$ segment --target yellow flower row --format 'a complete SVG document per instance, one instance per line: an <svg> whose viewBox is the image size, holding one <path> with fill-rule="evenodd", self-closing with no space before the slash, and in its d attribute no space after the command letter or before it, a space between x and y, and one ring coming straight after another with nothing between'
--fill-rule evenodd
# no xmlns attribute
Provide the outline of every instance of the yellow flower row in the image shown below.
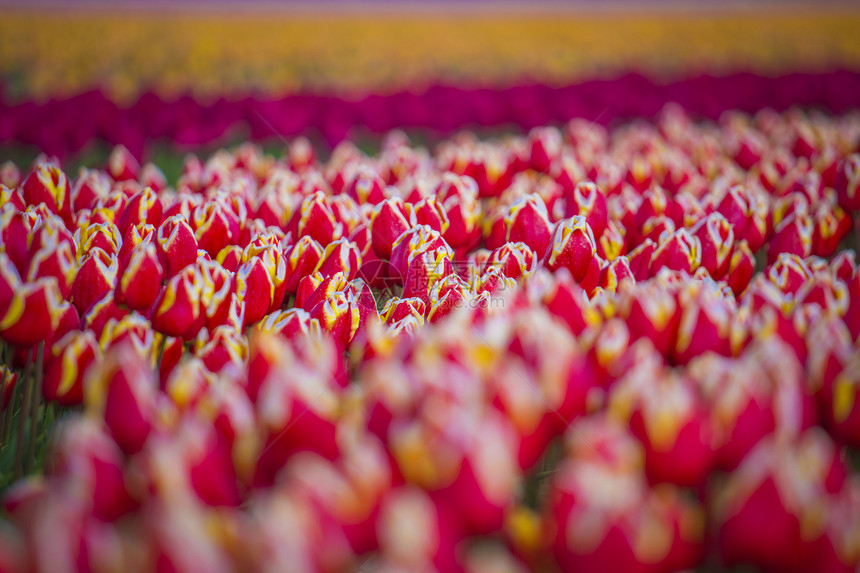
<svg viewBox="0 0 860 573"><path fill-rule="evenodd" d="M396 13L329 15L302 13L247 14L139 13L120 12L39 14L27 11L6 13L0 21L0 78L13 98L65 96L100 86L120 101L129 101L147 89L168 96L189 92L199 96L251 94L279 95L304 90L346 93L388 92L440 82L461 85L508 85L521 81L537 81L554 85L636 71L666 80L701 73L727 73L738 70L769 74L860 67L860 13L786 11L776 14L753 11L720 13L691 12L618 14L602 12L485 15L467 12L452 15Z"/></svg>

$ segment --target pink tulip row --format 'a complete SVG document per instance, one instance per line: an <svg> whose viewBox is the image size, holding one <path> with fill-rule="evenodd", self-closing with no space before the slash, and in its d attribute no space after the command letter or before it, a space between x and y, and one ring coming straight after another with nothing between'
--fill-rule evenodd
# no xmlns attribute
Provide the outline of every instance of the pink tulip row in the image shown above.
<svg viewBox="0 0 860 573"><path fill-rule="evenodd" d="M38 418L43 402L73 408L56 427L44 475L20 481L5 494L0 541L0 571L350 571L365 567L386 571L679 571L708 563L730 566L747 562L768 571L853 571L860 562L860 478L850 460L860 445L860 271L848 244L860 205L860 116L728 113L718 125L693 123L679 108L668 107L655 124L633 123L610 131L582 120L489 142L464 133L427 152L396 131L386 138L378 155L369 157L347 142L322 163L302 138L277 160L248 144L202 161L191 155L173 188L153 164L140 165L124 148L115 148L105 170L83 169L71 179L56 161L42 156L24 172L9 162L0 169L0 334L5 346L0 427L30 394Z"/></svg>

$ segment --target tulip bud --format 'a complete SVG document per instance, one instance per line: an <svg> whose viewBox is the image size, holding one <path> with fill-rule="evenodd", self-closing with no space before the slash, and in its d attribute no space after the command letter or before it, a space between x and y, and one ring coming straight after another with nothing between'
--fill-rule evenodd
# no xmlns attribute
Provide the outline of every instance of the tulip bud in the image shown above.
<svg viewBox="0 0 860 573"><path fill-rule="evenodd" d="M18 374L11 370L10 366L2 365L0 368L0 407L4 410L10 405L18 379Z"/></svg>
<svg viewBox="0 0 860 573"><path fill-rule="evenodd" d="M601 320L600 314L589 302L587 293L579 286L572 281L569 274L565 272L564 278L556 274L556 279L542 296L542 301L553 315L560 318L575 335L579 335L587 328L598 325Z"/></svg>
<svg viewBox="0 0 860 573"><path fill-rule="evenodd" d="M426 307L424 301L418 297L406 298L391 297L383 307L380 313L380 318L388 324L393 324L407 317L412 317L416 319L419 324L423 324L426 311Z"/></svg>
<svg viewBox="0 0 860 573"><path fill-rule="evenodd" d="M173 277L189 265L193 264L197 258L198 243L190 226L182 215L175 215L167 218L158 228L157 239L160 261L167 277Z"/></svg>
<svg viewBox="0 0 860 573"><path fill-rule="evenodd" d="M552 228L545 204L539 196L531 194L519 198L509 209L505 215L504 220L506 231L506 242L522 242L529 246L532 250L538 253L546 253L552 233Z"/></svg>
<svg viewBox="0 0 860 573"><path fill-rule="evenodd" d="M129 151L124 145L116 145L112 150L108 159L108 172L115 181L137 180L139 175L140 165L138 161Z"/></svg>
<svg viewBox="0 0 860 573"><path fill-rule="evenodd" d="M78 246L78 254L80 258L90 253L93 249L98 248L102 250L107 254L112 256L116 255L120 252L122 245L122 236L119 232L118 228L110 222L104 223L92 223L85 227L77 229L75 233L75 241Z"/></svg>
<svg viewBox="0 0 860 573"><path fill-rule="evenodd" d="M532 129L529 133L529 139L531 151L530 160L530 167L534 170L539 172L548 173L551 166L557 161L561 154L562 144L562 139L561 134L557 128L551 127L541 127Z"/></svg>
<svg viewBox="0 0 860 573"><path fill-rule="evenodd" d="M396 273L404 277L409 269L411 258L419 251L425 251L436 250L440 248L447 248L450 258L454 257L447 243L438 232L425 224L411 229L396 239L393 245L390 263Z"/></svg>
<svg viewBox="0 0 860 573"><path fill-rule="evenodd" d="M567 268L576 282L581 282L585 279L589 266L597 257L594 236L585 218L581 216L574 216L560 222L557 226L546 254L545 263L549 269L554 271L561 267Z"/></svg>
<svg viewBox="0 0 860 573"><path fill-rule="evenodd" d="M818 256L825 257L830 257L837 251L839 244L848 233L853 225L851 218L841 207L823 202L815 210L812 252Z"/></svg>
<svg viewBox="0 0 860 573"><path fill-rule="evenodd" d="M55 239L47 242L37 251L33 254L27 276L27 282L33 282L42 277L51 277L55 278L63 298L68 298L71 293L72 286L77 272L73 247L67 242L56 243Z"/></svg>
<svg viewBox="0 0 860 573"><path fill-rule="evenodd" d="M663 237L659 245L652 255L650 273L653 277L662 268L686 272L692 274L699 266L701 262L701 246L698 239L690 234L686 229L681 229L669 235Z"/></svg>
<svg viewBox="0 0 860 573"><path fill-rule="evenodd" d="M23 198L28 205L37 205L44 202L50 212L57 214L68 224L72 223L71 196L68 179L58 165L46 162L38 164L23 183Z"/></svg>
<svg viewBox="0 0 860 573"><path fill-rule="evenodd" d="M125 305L134 310L143 311L151 307L159 293L164 276L163 268L159 262L156 248L151 238L139 245L132 252L127 263L120 265L118 275L119 279L115 288L115 299L118 304Z"/></svg>
<svg viewBox="0 0 860 573"><path fill-rule="evenodd" d="M155 227L145 223L141 223L128 228L125 233L118 254L119 266L126 266L134 248L145 242L157 243L156 239L157 235Z"/></svg>
<svg viewBox="0 0 860 573"><path fill-rule="evenodd" d="M773 263L780 253L791 253L803 258L811 255L813 235L813 221L807 214L800 216L791 216L786 219L775 229L775 233L768 246L768 262Z"/></svg>
<svg viewBox="0 0 860 573"><path fill-rule="evenodd" d="M746 241L742 240L736 245L732 255L726 280L736 296L740 296L747 287L755 271L755 259Z"/></svg>
<svg viewBox="0 0 860 573"><path fill-rule="evenodd" d="M320 333L320 325L318 320L311 317L309 313L301 308L289 308L291 309L277 311L270 314L261 321L257 323L257 329L261 331L275 334L279 334L289 339L298 336L318 336Z"/></svg>
<svg viewBox="0 0 860 573"><path fill-rule="evenodd" d="M732 309L724 298L708 286L697 286L703 283L693 283L697 285L681 292L680 304L682 312L678 329L678 336L673 355L677 363L685 364L694 357L707 351L723 355L731 355L731 321Z"/></svg>
<svg viewBox="0 0 860 573"><path fill-rule="evenodd" d="M212 256L217 256L218 252L229 244L234 244L238 241L240 233L239 226L240 222L232 209L217 199L212 199L195 208L191 219L195 232L195 236L198 248L205 250Z"/></svg>
<svg viewBox="0 0 860 573"><path fill-rule="evenodd" d="M691 233L699 240L701 248L701 264L716 281L722 279L728 271L731 261L731 256L734 245L734 232L727 220L720 213L714 213L704 218L692 228Z"/></svg>
<svg viewBox="0 0 860 573"><path fill-rule="evenodd" d="M765 570L808 570L819 565L816 548L824 533L830 495L825 484L834 471L834 465L839 463L834 446L822 431L809 431L796 442L781 441L774 437L764 440L744 461L739 469L731 474L725 486L719 491L716 520L718 529L718 544L724 563L729 566L741 563L751 563ZM769 523L768 527L762 529L761 523Z"/></svg>
<svg viewBox="0 0 860 573"><path fill-rule="evenodd" d="M202 282L200 274L194 266L188 266L169 279L167 283L158 296L152 308L152 325L153 329L163 334L188 340L195 336L204 322L205 313L201 310L200 299L202 288Z"/></svg>
<svg viewBox="0 0 860 573"><path fill-rule="evenodd" d="M210 372L218 373L230 363L236 367L241 367L247 358L248 351L247 342L243 335L233 327L228 325L224 325L215 328L211 333L205 329L201 330L195 341L194 355L199 358Z"/></svg>
<svg viewBox="0 0 860 573"><path fill-rule="evenodd" d="M336 273L343 273L349 281L355 278L361 265L361 257L356 246L344 237L329 244L326 248L321 258L316 270L320 272L325 276L329 276Z"/></svg>
<svg viewBox="0 0 860 573"><path fill-rule="evenodd" d="M95 246L82 261L74 280L71 291L73 304L80 314L85 313L93 303L102 298L109 292L113 290L117 275L118 265L116 258Z"/></svg>
<svg viewBox="0 0 860 573"><path fill-rule="evenodd" d="M385 199L384 189L386 185L374 168L364 165L360 165L353 174L351 180L346 188L345 193L361 205L366 203L377 205Z"/></svg>
<svg viewBox="0 0 860 573"><path fill-rule="evenodd" d="M49 401L55 401L64 406L75 406L81 404L83 400L83 381L88 368L94 360L101 357L101 352L96 339L91 331L87 330L83 332L77 331L69 332L52 346L51 355L43 382L43 390L45 399Z"/></svg>
<svg viewBox="0 0 860 573"><path fill-rule="evenodd" d="M463 307L468 300L472 299L472 294L464 281L457 275L453 273L433 283L428 298L430 304L427 313L427 322L434 323L440 321L452 313L455 309Z"/></svg>
<svg viewBox="0 0 860 573"><path fill-rule="evenodd" d="M21 284L17 287L0 319L0 335L8 343L23 346L29 346L43 340L51 342L65 324L70 304L64 301L55 278L48 277Z"/></svg>
<svg viewBox="0 0 860 573"><path fill-rule="evenodd" d="M102 416L116 443L127 453L132 454L140 451L152 430L155 417L155 401L157 388L151 370L143 363L142 358L126 344L112 349L88 371L85 383L85 404L87 411Z"/></svg>
<svg viewBox="0 0 860 573"><path fill-rule="evenodd" d="M319 265L320 260L323 255L324 251L318 242L308 236L303 236L299 240L290 250L286 262L287 268L286 291L291 294L295 294L298 288L300 280L314 271Z"/></svg>
<svg viewBox="0 0 860 573"><path fill-rule="evenodd" d="M535 270L537 258L534 251L523 242L508 242L493 251L489 256L487 262L489 266L497 267L506 276L515 279L528 275Z"/></svg>
<svg viewBox="0 0 860 573"><path fill-rule="evenodd" d="M601 237L608 224L608 215L606 197L596 184L586 181L576 183L566 204L565 216L569 217L577 215L584 216L596 237Z"/></svg>
<svg viewBox="0 0 860 573"><path fill-rule="evenodd" d="M123 234L130 227L142 223L146 223L150 225L157 226L161 224L162 220L162 205L155 191L148 187L144 187L143 189L130 198L126 204L118 223L118 227Z"/></svg>
<svg viewBox="0 0 860 573"><path fill-rule="evenodd" d="M860 210L860 153L851 153L843 162L837 178L837 189L839 202L840 206L847 211L852 212Z"/></svg>
<svg viewBox="0 0 860 573"><path fill-rule="evenodd" d="M459 176L449 173L444 173L436 191L436 200L440 202L447 215L449 222L449 226L442 236L452 248L469 247L478 241L480 234L480 228L479 221L481 208L477 200L477 185L471 177L465 176Z"/></svg>
<svg viewBox="0 0 860 573"><path fill-rule="evenodd" d="M627 287L636 283L636 280L630 268L628 259L624 256L620 256L605 265L601 270L600 283L600 287L609 292L615 292L619 290L623 290Z"/></svg>
<svg viewBox="0 0 860 573"><path fill-rule="evenodd" d="M242 248L236 245L228 245L218 253L215 260L225 269L231 272L235 272L242 263L244 257Z"/></svg>
<svg viewBox="0 0 860 573"><path fill-rule="evenodd" d="M419 225L426 225L441 234L445 233L450 225L447 214L445 210L435 196L431 196L424 198L413 204L410 210L410 223L407 228Z"/></svg>
<svg viewBox="0 0 860 573"><path fill-rule="evenodd" d="M404 277L403 298L418 297L429 307L433 301L430 297L430 290L435 282L453 273L453 268L450 258L450 251L445 247L439 247L435 249L422 250L414 252L410 258L408 269Z"/></svg>
<svg viewBox="0 0 860 573"><path fill-rule="evenodd" d="M370 228L373 250L379 258L386 260L390 258L392 246L395 240L410 227L405 208L402 201L398 198L384 200L376 204L370 216Z"/></svg>
<svg viewBox="0 0 860 573"><path fill-rule="evenodd" d="M322 245L326 246L333 241L343 236L344 232L343 224L336 221L335 217L324 192L318 191L310 195L306 196L294 214L287 228L297 238L309 236Z"/></svg>

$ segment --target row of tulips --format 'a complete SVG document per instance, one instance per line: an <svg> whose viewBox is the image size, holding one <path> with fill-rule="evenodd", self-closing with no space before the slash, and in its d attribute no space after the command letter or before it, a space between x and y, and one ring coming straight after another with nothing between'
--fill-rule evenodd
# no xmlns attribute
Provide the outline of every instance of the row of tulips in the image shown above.
<svg viewBox="0 0 860 573"><path fill-rule="evenodd" d="M295 140L283 158L268 157L249 144L202 161L191 155L173 188L154 164L141 165L121 146L112 152L105 170L83 169L71 179L56 160L42 156L23 172L10 162L0 168L0 335L4 344L1 437L19 475L32 468L38 431L62 407L43 474L20 481L3 496L0 571L349 571L365 567L385 571L669 571L749 563L769 571L853 571L860 562L860 477L851 463L860 442L860 273L852 251L845 249L860 206L860 118L785 113L727 114L718 125L693 123L678 107L667 107L655 124L634 123L611 131L583 120L490 142L462 133L430 153L394 131L372 158L346 142L321 163L306 140Z"/></svg>

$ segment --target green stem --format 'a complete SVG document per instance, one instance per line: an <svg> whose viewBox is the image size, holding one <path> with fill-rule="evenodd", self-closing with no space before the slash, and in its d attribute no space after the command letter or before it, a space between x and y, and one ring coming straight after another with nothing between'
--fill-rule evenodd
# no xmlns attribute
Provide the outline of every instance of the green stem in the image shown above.
<svg viewBox="0 0 860 573"><path fill-rule="evenodd" d="M20 378L13 389L9 402L6 408L4 427L2 431L3 433L3 440L2 442L5 446L5 440L11 438L11 431L15 408L20 394L20 390L22 383L26 383L26 378L27 374L25 373L22 378Z"/></svg>
<svg viewBox="0 0 860 573"><path fill-rule="evenodd" d="M33 383L31 379L33 361L31 351L28 349L23 383L25 384L22 404L19 411L18 424L18 433L16 437L16 445L14 463L14 474L16 480L21 478L24 472L23 461L24 439L25 428L29 411L33 388Z"/></svg>
<svg viewBox="0 0 860 573"><path fill-rule="evenodd" d="M42 391L44 358L44 341L40 341L37 348L36 371L33 384L34 385L32 406L30 414L30 432L28 438L28 447L27 456L25 460L25 471L31 471L35 465L36 444L38 437L38 432L41 428Z"/></svg>
<svg viewBox="0 0 860 573"><path fill-rule="evenodd" d="M0 412L0 447L5 443L6 431L6 421L9 415L9 412L13 404L12 397L11 394L9 403L2 406L2 412ZM7 367L10 374L11 374L11 361L7 360L8 354L8 345L4 342L2 345L2 365ZM0 388L0 393L5 394L6 384L4 379ZM0 402L3 400L2 395L0 395Z"/></svg>
<svg viewBox="0 0 860 573"><path fill-rule="evenodd" d="M161 366L166 345L167 339L167 335L163 335L158 349L156 361L156 376L160 379Z"/></svg>

